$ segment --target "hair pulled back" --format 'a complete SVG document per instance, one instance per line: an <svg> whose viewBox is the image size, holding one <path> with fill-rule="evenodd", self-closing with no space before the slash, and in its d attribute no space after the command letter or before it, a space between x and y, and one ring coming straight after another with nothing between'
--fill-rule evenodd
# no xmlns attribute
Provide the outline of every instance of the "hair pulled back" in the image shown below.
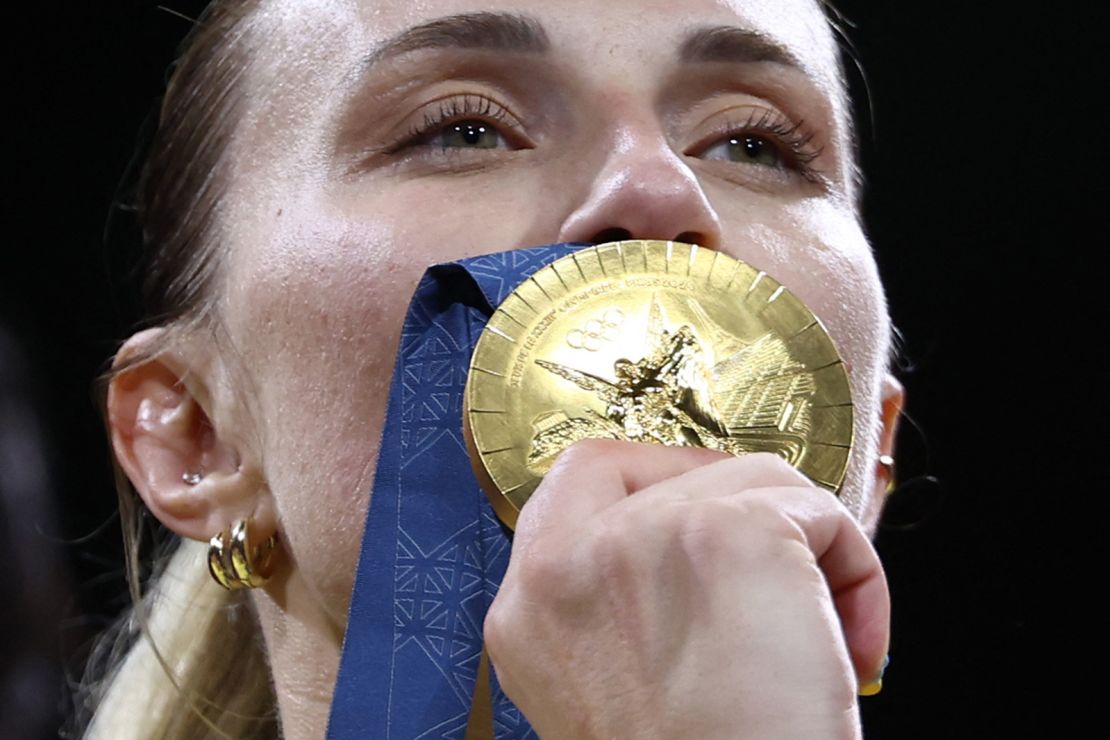
<svg viewBox="0 0 1110 740"><path fill-rule="evenodd" d="M89 738L271 738L279 735L276 703L256 616L247 593L222 591L208 578L204 544L172 538L161 546L149 587L144 593L140 555L145 509L118 466L116 472L132 608L95 647L76 701L78 732ZM250 20L260 0L218 0L210 4L181 45L159 112L158 123L138 184L135 207L142 238L142 299L149 323L165 328L158 341L102 378L104 389L115 374L153 359L185 333L214 327L223 229L222 206L230 175L230 143L243 116L245 82L253 55Z"/></svg>

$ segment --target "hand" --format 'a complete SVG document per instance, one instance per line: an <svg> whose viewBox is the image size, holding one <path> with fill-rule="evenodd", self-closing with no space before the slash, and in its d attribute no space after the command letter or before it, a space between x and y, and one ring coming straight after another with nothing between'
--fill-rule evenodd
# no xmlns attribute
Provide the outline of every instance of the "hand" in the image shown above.
<svg viewBox="0 0 1110 740"><path fill-rule="evenodd" d="M503 687L543 738L658 737L832 738L858 736L857 686L878 676L888 642L889 600L881 565L866 536L840 502L773 455L757 454L736 458L705 450L594 440L576 444L563 453L520 514L508 570L485 623L486 645Z"/></svg>

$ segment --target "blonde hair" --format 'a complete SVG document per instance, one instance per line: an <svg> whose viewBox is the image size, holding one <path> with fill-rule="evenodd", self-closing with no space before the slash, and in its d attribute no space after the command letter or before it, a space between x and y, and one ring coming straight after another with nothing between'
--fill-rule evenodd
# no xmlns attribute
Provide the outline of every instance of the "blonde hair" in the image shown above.
<svg viewBox="0 0 1110 740"><path fill-rule="evenodd" d="M224 591L208 577L204 544L173 539L161 547L151 587L144 592L139 562L145 510L118 465L116 473L132 607L94 647L84 679L77 689L75 731L89 738L272 738L279 734L276 704L259 625L249 593ZM184 334L215 325L213 287L220 268L218 230L230 164L227 158L228 144L242 115L241 85L253 55L247 21L259 0L218 0L207 8L181 46L160 110L159 123L138 186L136 208L143 238L143 298L150 321L167 329L153 346L115 369L102 379L103 390L114 376L153 359Z"/></svg>
<svg viewBox="0 0 1110 740"><path fill-rule="evenodd" d="M207 574L205 544L188 541L180 543L151 588L107 641L103 641L95 658L111 668L100 683L86 683L86 700L96 706L83 736L96 740L117 740L157 738L273 738L279 734L276 710L264 649L249 596L244 591L228 592L218 587Z"/></svg>

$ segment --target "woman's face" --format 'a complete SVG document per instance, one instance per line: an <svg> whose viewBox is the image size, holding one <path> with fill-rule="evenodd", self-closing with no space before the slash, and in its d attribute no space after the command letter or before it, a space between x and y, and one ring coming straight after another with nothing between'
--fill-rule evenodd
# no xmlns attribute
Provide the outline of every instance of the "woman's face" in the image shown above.
<svg viewBox="0 0 1110 740"><path fill-rule="evenodd" d="M235 167L224 213L227 260L220 309L242 378L243 409L232 422L247 426L281 518L284 541L311 592L337 626L344 623L402 318L416 282L428 265L471 255L554 242L646 238L688 240L739 257L770 273L805 301L826 324L850 368L857 407L857 448L843 496L857 514L867 512L888 340L888 319L872 256L855 214L848 114L839 81L836 46L819 7L811 0L559 0L275 0L264 4L249 28L259 50L244 79L247 113L232 145Z"/></svg>

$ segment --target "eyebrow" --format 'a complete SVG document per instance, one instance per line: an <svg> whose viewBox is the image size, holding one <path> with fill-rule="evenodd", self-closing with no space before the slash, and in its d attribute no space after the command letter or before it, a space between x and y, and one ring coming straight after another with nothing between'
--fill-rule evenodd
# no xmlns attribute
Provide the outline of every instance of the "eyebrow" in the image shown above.
<svg viewBox="0 0 1110 740"><path fill-rule="evenodd" d="M795 55L780 43L759 32L734 26L706 26L689 32L679 47L678 58L683 63L725 62L730 63L772 63L804 70L804 66Z"/></svg>
<svg viewBox="0 0 1110 740"><path fill-rule="evenodd" d="M478 12L448 16L412 27L381 43L363 59L363 68L394 57L416 51L451 48L492 50L542 54L550 50L550 41L542 25L535 18L518 14L490 12Z"/></svg>
<svg viewBox="0 0 1110 740"><path fill-rule="evenodd" d="M375 47L363 60L364 69L382 61L411 52L441 49L475 49L540 54L547 53L551 47L550 40L542 24L533 16L502 12L475 12L442 17L405 30ZM717 25L694 29L685 36L678 49L678 60L685 64L720 62L731 63L773 63L803 70L805 66L785 46L760 32L735 26Z"/></svg>

